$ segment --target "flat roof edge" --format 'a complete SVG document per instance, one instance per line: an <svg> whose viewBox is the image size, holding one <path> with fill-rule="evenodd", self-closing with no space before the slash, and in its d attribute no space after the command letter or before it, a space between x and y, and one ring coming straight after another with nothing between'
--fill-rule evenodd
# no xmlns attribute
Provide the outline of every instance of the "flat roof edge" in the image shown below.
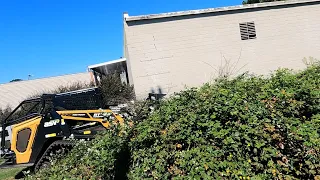
<svg viewBox="0 0 320 180"><path fill-rule="evenodd" d="M143 20L154 19L164 18L181 16L194 15L202 14L219 12L228 11L241 10L258 8L269 7L282 6L286 5L301 4L316 2L320 2L320 0L289 0L285 1L278 1L262 3L243 5L232 6L224 7L212 8L195 10L181 11L165 13L155 14L136 16L129 16L126 12L124 15L124 19L126 22Z"/></svg>

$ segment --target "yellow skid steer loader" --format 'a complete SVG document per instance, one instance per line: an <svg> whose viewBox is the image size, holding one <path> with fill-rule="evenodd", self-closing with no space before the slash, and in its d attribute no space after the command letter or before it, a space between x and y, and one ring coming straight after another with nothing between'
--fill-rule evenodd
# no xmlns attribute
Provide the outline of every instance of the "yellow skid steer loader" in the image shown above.
<svg viewBox="0 0 320 180"><path fill-rule="evenodd" d="M74 144L71 139L92 139L100 131L106 130L109 126L111 122L123 124L123 118L118 114L109 109L99 109L102 107L101 94L97 88L90 88L81 90L58 94L44 94L40 97L26 100L19 104L6 119L2 122L1 135L1 156L5 161L0 168L19 166L31 168L32 171L36 171L50 164L51 155L62 154L72 148Z"/></svg>

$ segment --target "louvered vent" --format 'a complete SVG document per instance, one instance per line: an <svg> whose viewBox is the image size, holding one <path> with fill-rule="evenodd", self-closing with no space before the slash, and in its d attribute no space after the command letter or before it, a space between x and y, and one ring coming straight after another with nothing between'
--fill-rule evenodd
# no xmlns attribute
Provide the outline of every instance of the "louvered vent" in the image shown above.
<svg viewBox="0 0 320 180"><path fill-rule="evenodd" d="M240 26L241 40L245 40L254 39L256 38L256 33L255 26L254 22L246 22L244 23L240 23L239 26Z"/></svg>

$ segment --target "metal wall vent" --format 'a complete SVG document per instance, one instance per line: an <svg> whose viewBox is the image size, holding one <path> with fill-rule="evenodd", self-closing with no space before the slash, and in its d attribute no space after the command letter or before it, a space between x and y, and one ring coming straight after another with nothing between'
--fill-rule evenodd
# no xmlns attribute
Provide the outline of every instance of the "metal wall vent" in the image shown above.
<svg viewBox="0 0 320 180"><path fill-rule="evenodd" d="M255 24L254 22L247 22L243 23L240 23L239 26L240 26L241 40L243 40L256 39L256 35Z"/></svg>

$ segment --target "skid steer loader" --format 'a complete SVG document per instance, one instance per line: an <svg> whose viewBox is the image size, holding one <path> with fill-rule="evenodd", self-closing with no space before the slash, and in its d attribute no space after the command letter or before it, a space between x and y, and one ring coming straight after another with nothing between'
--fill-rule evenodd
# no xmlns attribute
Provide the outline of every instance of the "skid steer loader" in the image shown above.
<svg viewBox="0 0 320 180"><path fill-rule="evenodd" d="M110 123L123 123L123 118L118 114L106 107L102 107L101 94L98 88L90 88L81 90L58 94L44 94L40 97L26 100L19 104L6 119L2 122L1 135L1 156L5 161L0 168L9 168L17 166L27 167L33 172L49 165L51 156L57 154L62 154L72 148L75 142L69 139L92 139L98 132L106 130L110 125Z"/></svg>

